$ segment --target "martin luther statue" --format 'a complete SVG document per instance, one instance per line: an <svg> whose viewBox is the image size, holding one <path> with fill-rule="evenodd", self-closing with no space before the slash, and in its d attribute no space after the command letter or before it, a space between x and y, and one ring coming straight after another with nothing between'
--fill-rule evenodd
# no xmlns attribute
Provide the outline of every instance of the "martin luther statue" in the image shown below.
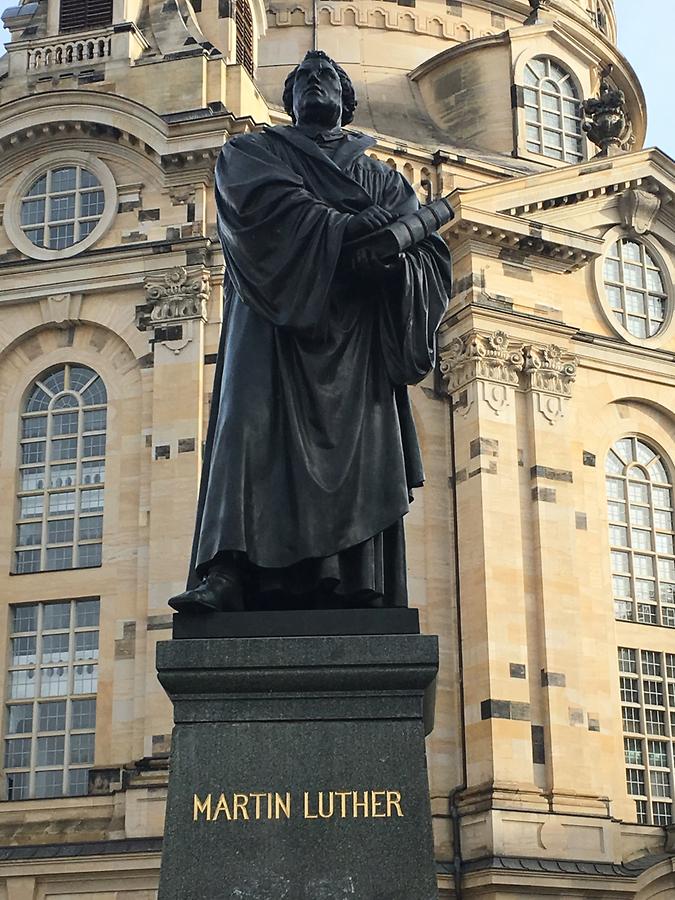
<svg viewBox="0 0 675 900"><path fill-rule="evenodd" d="M450 256L444 243L435 233L385 262L369 248L369 238L419 208L413 189L401 175L366 154L376 141L362 134L341 129L352 121L356 103L353 86L345 71L321 51L311 51L287 79L283 100L294 124L233 137L224 145L216 170L218 223L226 264L226 314L218 360L199 502L189 589L169 602L177 611L245 610L407 606L404 522L412 489L423 484L423 469L406 387L424 378L433 366L435 333L446 307L451 277Z"/></svg>

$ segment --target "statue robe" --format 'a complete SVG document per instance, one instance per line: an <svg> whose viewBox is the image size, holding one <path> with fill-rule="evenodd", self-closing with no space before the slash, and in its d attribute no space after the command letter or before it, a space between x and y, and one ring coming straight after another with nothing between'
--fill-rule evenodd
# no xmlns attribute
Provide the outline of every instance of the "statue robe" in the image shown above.
<svg viewBox="0 0 675 900"><path fill-rule="evenodd" d="M414 191L401 175L364 153L375 141L351 132L329 158L313 140L292 126L233 137L223 148L216 170L218 224L226 262L226 307L205 454L193 558L193 574L203 576L214 562L234 555L257 574L256 589L302 593L329 584L340 594L382 595L386 605L406 605L405 566L402 518L408 509L411 488L422 485L423 471L406 385L421 381L434 365L434 335L446 307L450 281L450 257L444 242L435 235L406 253L394 275L374 282L346 269L340 258L348 218L375 203L399 215L419 208Z"/></svg>

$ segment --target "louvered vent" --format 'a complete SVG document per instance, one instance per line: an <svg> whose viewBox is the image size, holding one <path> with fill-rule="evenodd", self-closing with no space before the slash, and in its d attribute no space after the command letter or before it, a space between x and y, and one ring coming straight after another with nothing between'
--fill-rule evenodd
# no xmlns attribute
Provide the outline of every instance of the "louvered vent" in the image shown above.
<svg viewBox="0 0 675 900"><path fill-rule="evenodd" d="M248 0L236 0L236 41L237 63L243 66L253 78L254 72L254 35L252 11Z"/></svg>
<svg viewBox="0 0 675 900"><path fill-rule="evenodd" d="M88 30L111 25L113 18L113 0L61 0L60 9L60 32L67 32Z"/></svg>

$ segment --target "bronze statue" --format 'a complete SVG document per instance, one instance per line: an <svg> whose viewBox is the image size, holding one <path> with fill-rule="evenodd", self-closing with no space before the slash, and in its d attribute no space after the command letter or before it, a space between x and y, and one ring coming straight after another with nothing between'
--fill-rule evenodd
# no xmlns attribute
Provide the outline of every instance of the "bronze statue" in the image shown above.
<svg viewBox="0 0 675 900"><path fill-rule="evenodd" d="M287 79L283 100L294 124L233 137L223 148L215 173L219 228L226 262L226 307L201 484L189 589L169 602L178 611L333 608L407 605L403 517L408 509L411 489L422 484L423 470L406 386L421 381L434 366L434 335L446 307L451 277L449 250L437 234L430 234L400 253L384 260L374 238L420 208L413 189L401 175L366 154L374 139L342 127L352 121L356 103L353 86L345 71L321 51L311 51Z"/></svg>

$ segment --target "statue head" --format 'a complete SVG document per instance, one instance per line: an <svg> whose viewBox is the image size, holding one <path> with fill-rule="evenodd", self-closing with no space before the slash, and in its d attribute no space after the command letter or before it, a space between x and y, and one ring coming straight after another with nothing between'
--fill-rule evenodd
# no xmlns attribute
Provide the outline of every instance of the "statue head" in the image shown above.
<svg viewBox="0 0 675 900"><path fill-rule="evenodd" d="M287 76L283 96L284 109L291 115L294 124L308 125L319 125L326 128L333 127L339 124L346 125L352 121L357 104L353 83L345 71L323 51L315 50L307 53L303 61Z"/></svg>

